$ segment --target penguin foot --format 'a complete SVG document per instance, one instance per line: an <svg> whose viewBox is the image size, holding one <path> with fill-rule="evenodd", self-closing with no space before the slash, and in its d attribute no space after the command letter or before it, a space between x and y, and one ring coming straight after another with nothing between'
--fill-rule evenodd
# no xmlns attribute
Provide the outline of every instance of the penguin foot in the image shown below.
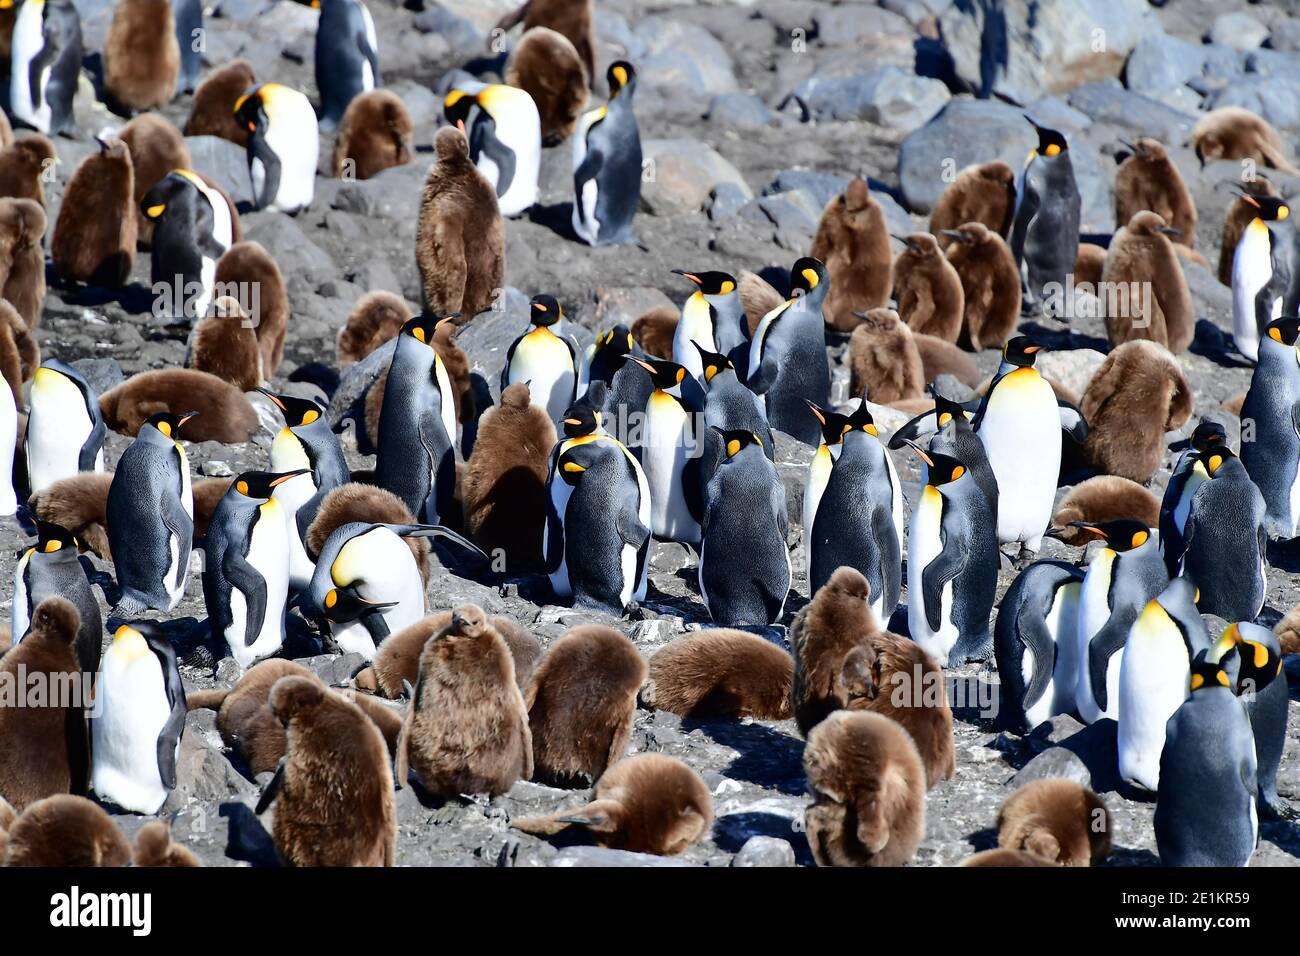
<svg viewBox="0 0 1300 956"><path fill-rule="evenodd" d="M1258 802L1259 814L1261 819L1277 821L1300 822L1300 812L1287 801L1279 797L1275 796L1270 799L1261 797Z"/></svg>

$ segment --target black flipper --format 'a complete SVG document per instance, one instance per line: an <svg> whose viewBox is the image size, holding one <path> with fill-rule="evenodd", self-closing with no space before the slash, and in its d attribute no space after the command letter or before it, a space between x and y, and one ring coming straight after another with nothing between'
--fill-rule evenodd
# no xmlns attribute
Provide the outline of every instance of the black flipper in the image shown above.
<svg viewBox="0 0 1300 956"><path fill-rule="evenodd" d="M246 647L256 642L264 622L267 606L267 591L265 581L261 575L239 552L238 543L233 542L225 550L222 561L222 572L228 582L244 595L246 603L246 616L244 642Z"/></svg>
<svg viewBox="0 0 1300 956"><path fill-rule="evenodd" d="M942 588L960 573L966 562L966 555L963 549L950 547L946 541L944 550L932 560L922 572L923 599L927 624L931 630L937 632L942 624Z"/></svg>
<svg viewBox="0 0 1300 956"><path fill-rule="evenodd" d="M471 137L471 152L477 162L479 155L486 156L496 164L498 171L496 191L498 197L505 195L512 183L516 172L516 159L513 150L503 144L495 135L496 121L483 110L480 116L475 123Z"/></svg>
<svg viewBox="0 0 1300 956"><path fill-rule="evenodd" d="M588 140L588 151L583 161L574 173L575 203L575 209L580 220L585 222L586 218L582 200L583 187L585 183L596 178L604 164L604 157L602 152Z"/></svg>
<svg viewBox="0 0 1300 956"><path fill-rule="evenodd" d="M1099 709L1104 712L1107 708L1108 694L1106 679L1109 661L1124 645L1127 637L1127 628L1118 627L1112 618L1090 640L1088 648L1088 664L1093 697Z"/></svg>
<svg viewBox="0 0 1300 956"><path fill-rule="evenodd" d="M1030 613L1020 615L1016 620L1019 640L1033 656L1033 670L1023 695L1023 710L1027 712L1040 700L1051 680L1054 671L1056 647L1045 621L1037 612L1031 610Z"/></svg>
<svg viewBox="0 0 1300 956"><path fill-rule="evenodd" d="M1082 444L1086 441L1088 434L1088 425L1081 412L1076 406L1062 399L1057 400L1058 407L1062 428L1076 443Z"/></svg>
<svg viewBox="0 0 1300 956"><path fill-rule="evenodd" d="M159 734L157 745L158 765L161 782L167 790L172 791L177 785L176 763L177 751L184 728L187 711L185 691L177 664L176 654L170 642L145 634L144 638L150 649L158 659L164 680L166 693L171 709L169 716Z"/></svg>
<svg viewBox="0 0 1300 956"><path fill-rule="evenodd" d="M254 157L262 162L264 170L264 180L262 192L257 199L259 209L265 209L275 198L278 193L281 175L281 165L278 156L271 150L263 132L255 132L250 136L249 145L251 151L250 164Z"/></svg>

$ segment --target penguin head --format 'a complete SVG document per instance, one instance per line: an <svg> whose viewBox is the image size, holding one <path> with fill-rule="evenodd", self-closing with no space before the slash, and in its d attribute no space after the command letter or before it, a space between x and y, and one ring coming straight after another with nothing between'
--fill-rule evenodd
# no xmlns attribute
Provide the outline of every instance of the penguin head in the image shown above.
<svg viewBox="0 0 1300 956"><path fill-rule="evenodd" d="M728 273L717 271L689 272L682 270L673 270L674 274L684 277L695 284L699 293L706 297L720 297L730 295L737 292L738 285L736 279Z"/></svg>
<svg viewBox="0 0 1300 956"><path fill-rule="evenodd" d="M123 624L117 628L107 650L116 659L132 662L150 653L150 636L155 640L167 640L154 623L141 621L129 624Z"/></svg>
<svg viewBox="0 0 1300 956"><path fill-rule="evenodd" d="M1056 130L1038 125L1026 114L1025 119L1033 126L1038 137L1038 143L1031 156L1036 155L1050 158L1060 155L1068 150L1068 144L1063 134Z"/></svg>
<svg viewBox="0 0 1300 956"><path fill-rule="evenodd" d="M573 446L561 455L557 463L556 472L566 484L572 487L576 487L585 473L594 463L603 450L599 448L600 442L591 442Z"/></svg>
<svg viewBox="0 0 1300 956"><path fill-rule="evenodd" d="M860 699L875 700L879 695L878 679L880 667L874 648L869 644L864 643L853 647L844 657L839 674L835 677L841 699L851 701Z"/></svg>
<svg viewBox="0 0 1300 956"><path fill-rule="evenodd" d="M941 486L954 483L967 476L968 472L965 466L954 457L924 449L917 443L909 438L904 441L910 446L927 466L927 487L932 487L937 489Z"/></svg>
<svg viewBox="0 0 1300 956"><path fill-rule="evenodd" d="M919 258L938 257L943 257L944 253L935 237L929 233L916 233L905 236L895 235L891 233L891 237L905 246L904 254Z"/></svg>
<svg viewBox="0 0 1300 956"><path fill-rule="evenodd" d="M1219 662L1210 660L1207 651L1200 651L1191 663L1190 672L1189 689L1193 696L1198 692L1218 687L1231 689L1231 681L1229 675Z"/></svg>
<svg viewBox="0 0 1300 956"><path fill-rule="evenodd" d="M823 409L811 401L804 399L814 417L818 420L821 427L823 443L828 446L835 446L841 443L843 435L852 429L849 416L827 409Z"/></svg>
<svg viewBox="0 0 1300 956"><path fill-rule="evenodd" d="M200 414L196 410L181 414L176 414L168 412L158 413L149 417L141 428L152 427L164 436L174 441L178 439L179 430L187 422Z"/></svg>
<svg viewBox="0 0 1300 956"><path fill-rule="evenodd" d="M692 340L691 344L695 347L701 358L705 382L709 383L717 374L726 369L734 370L734 365L727 356L704 348L696 341Z"/></svg>
<svg viewBox="0 0 1300 956"><path fill-rule="evenodd" d="M677 363L660 359L643 359L633 358L632 360L650 374L653 385L658 390L671 392L679 387L685 380L688 374L685 367Z"/></svg>
<svg viewBox="0 0 1300 956"><path fill-rule="evenodd" d="M1295 346L1300 338L1300 317L1292 316L1275 319L1266 326L1265 335L1277 343L1287 346Z"/></svg>
<svg viewBox="0 0 1300 956"><path fill-rule="evenodd" d="M578 438L594 433L601 425L601 411L586 404L576 404L569 407L564 414L561 423L564 434L567 438Z"/></svg>
<svg viewBox="0 0 1300 956"><path fill-rule="evenodd" d="M444 114L449 124L464 133L469 125L470 118L474 110L478 105L478 95L459 89L451 89L444 98Z"/></svg>
<svg viewBox="0 0 1300 956"><path fill-rule="evenodd" d="M746 448L753 446L760 450L764 447L762 441L758 435L746 429L733 429L721 430L715 428L719 435L724 453L725 459L731 459L742 453Z"/></svg>
<svg viewBox="0 0 1300 956"><path fill-rule="evenodd" d="M241 473L232 484L232 488L235 493L249 499L266 500L272 498L275 488L301 475L310 473L310 469L298 469L288 472L276 473L261 471L252 471Z"/></svg>
<svg viewBox="0 0 1300 956"><path fill-rule="evenodd" d="M267 389L259 387L257 391L264 395L281 410L287 427L291 429L309 425L321 419L326 409L313 399L273 393Z"/></svg>
<svg viewBox="0 0 1300 956"><path fill-rule="evenodd" d="M960 228L941 230L942 234L965 245L972 246L987 242L993 234L986 226L979 222L974 221L963 224Z"/></svg>
<svg viewBox="0 0 1300 956"><path fill-rule="evenodd" d="M936 390L931 390L935 401L935 413L937 426L940 430L954 420L967 420L966 411L961 404L945 397Z"/></svg>
<svg viewBox="0 0 1300 956"><path fill-rule="evenodd" d="M793 295L806 295L825 285L827 277L827 271L823 262L813 257L801 257L793 266L790 273L790 283Z"/></svg>
<svg viewBox="0 0 1300 956"><path fill-rule="evenodd" d="M1207 447L1199 453L1198 459L1209 476L1213 478L1226 461L1236 457L1235 453L1225 444L1221 442L1217 442Z"/></svg>
<svg viewBox="0 0 1300 956"><path fill-rule="evenodd" d="M407 321L400 330L399 335L408 336L425 345L431 347L437 330L446 323L451 322L460 316L460 312L433 314L423 313Z"/></svg>
<svg viewBox="0 0 1300 956"><path fill-rule="evenodd" d="M1045 348L1026 335L1017 335L1007 341L1003 348L1003 359L1009 364L1019 367L1032 367L1035 363L1037 354Z"/></svg>
<svg viewBox="0 0 1300 956"><path fill-rule="evenodd" d="M481 607L471 604L467 604L454 607L449 627L442 633L471 637L480 636L488 630L489 626L486 614Z"/></svg>
<svg viewBox="0 0 1300 956"><path fill-rule="evenodd" d="M79 548L79 543L76 537L72 532L60 525L36 518L38 539L35 547L39 553L48 554L56 553L67 549L70 554L77 555Z"/></svg>
<svg viewBox="0 0 1300 956"><path fill-rule="evenodd" d="M546 294L538 294L531 299L529 317L532 325L538 327L549 327L554 325L563 318L562 308L558 302L553 296Z"/></svg>
<svg viewBox="0 0 1300 956"><path fill-rule="evenodd" d="M197 188L187 174L189 170L172 170L149 188L141 199L139 205L141 211L148 220L160 220L174 201L181 195Z"/></svg>
<svg viewBox="0 0 1300 956"><path fill-rule="evenodd" d="M1127 226L1129 232L1138 236L1151 237L1163 236L1174 241L1182 236L1181 230L1169 226L1164 218L1157 213L1149 210L1140 210L1132 216Z"/></svg>
<svg viewBox="0 0 1300 956"><path fill-rule="evenodd" d="M395 606L397 602L370 602L359 594L357 583L331 588L325 595L322 610L326 618L333 623L347 623L356 620L369 613L378 613Z"/></svg>
<svg viewBox="0 0 1300 956"><path fill-rule="evenodd" d="M617 324L596 338L595 345L595 355L604 356L609 361L622 358L633 353L635 346L635 340L629 328L623 324Z"/></svg>
<svg viewBox="0 0 1300 956"><path fill-rule="evenodd" d="M237 99L233 109L237 123L251 134L262 133L268 128L270 121L267 109L268 94L272 92L271 88L275 84L258 84Z"/></svg>
<svg viewBox="0 0 1300 956"><path fill-rule="evenodd" d="M611 101L626 91L629 96L635 93L637 76L635 68L628 61L618 60L611 64L607 71L607 79Z"/></svg>
<svg viewBox="0 0 1300 956"><path fill-rule="evenodd" d="M1245 202L1257 210L1257 218L1266 222L1283 221L1289 217L1289 204L1282 197L1258 195L1239 190L1238 195Z"/></svg>
<svg viewBox="0 0 1300 956"><path fill-rule="evenodd" d="M1124 140L1118 141L1124 146L1140 161L1153 163L1165 160L1167 156L1165 148L1159 141L1149 137L1144 137L1132 142Z"/></svg>
<svg viewBox="0 0 1300 956"><path fill-rule="evenodd" d="M1123 518L1102 522L1072 521L1068 525L1089 532L1103 540L1111 550L1121 553L1141 547L1151 539L1149 528L1141 522L1133 519Z"/></svg>
<svg viewBox="0 0 1300 956"><path fill-rule="evenodd" d="M1195 428L1190 439L1191 447L1199 452L1204 450L1216 444L1227 444L1227 435L1222 423L1209 419L1203 419Z"/></svg>
<svg viewBox="0 0 1300 956"><path fill-rule="evenodd" d="M864 396L862 402L848 416L848 431L860 431L878 438L878 430Z"/></svg>
<svg viewBox="0 0 1300 956"><path fill-rule="evenodd" d="M1232 623L1227 626L1218 640L1206 655L1207 659L1221 666L1230 655L1235 653L1239 661L1236 694L1259 692L1280 675L1282 667L1280 650L1257 638L1253 632L1257 630L1264 632L1261 636L1269 635L1267 631L1247 623L1245 633L1240 623Z"/></svg>

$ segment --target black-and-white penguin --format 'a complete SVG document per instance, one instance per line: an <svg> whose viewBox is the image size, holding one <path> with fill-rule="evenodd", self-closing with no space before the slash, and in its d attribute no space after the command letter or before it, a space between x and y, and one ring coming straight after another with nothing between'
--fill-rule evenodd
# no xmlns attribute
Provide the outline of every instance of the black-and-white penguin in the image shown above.
<svg viewBox="0 0 1300 956"><path fill-rule="evenodd" d="M1160 547L1171 577L1177 575L1181 566L1184 547L1183 530L1190 512L1192 497L1202 482L1209 479L1200 456L1208 448L1215 444L1227 444L1227 434L1219 422L1204 418L1194 429L1187 448L1182 452L1173 469L1162 496L1159 525Z"/></svg>
<svg viewBox="0 0 1300 956"><path fill-rule="evenodd" d="M643 171L642 147L632 102L636 86L636 71L629 62L621 60L611 64L607 71L610 98L607 104L584 113L579 119L573 137L574 200L572 218L573 229L582 240L593 246L635 243L632 224L639 205Z"/></svg>
<svg viewBox="0 0 1300 956"><path fill-rule="evenodd" d="M744 364L748 357L739 353L746 351L748 344L747 334L742 338L741 329L748 331L736 281L730 274L715 271L692 273L674 269L675 274L681 275L693 282L697 287L683 305L674 336L672 360L687 368L692 375L703 383L704 369L701 352L719 353L728 359L734 368L737 360Z"/></svg>
<svg viewBox="0 0 1300 956"><path fill-rule="evenodd" d="M512 342L508 350L501 378L501 391L518 381L528 383L531 403L545 409L553 421L559 421L574 399L577 385L576 349L571 339L562 333L563 309L552 295L536 295L530 302L529 317L531 329Z"/></svg>
<svg viewBox="0 0 1300 956"><path fill-rule="evenodd" d="M441 516L451 514L455 489L455 463L456 419L454 399L449 374L433 343L436 327L454 317L422 315L410 319L400 330L388 373L379 420L375 482L400 497L419 521L437 525Z"/></svg>
<svg viewBox="0 0 1300 956"><path fill-rule="evenodd" d="M1065 562L1044 560L1033 563L1018 575L1002 600L994 627L994 652L1001 686L999 726L1019 734L1026 734L1055 715L1072 713L1075 707L1075 689L1077 681L1077 636L1079 603L1084 572Z"/></svg>
<svg viewBox="0 0 1300 956"><path fill-rule="evenodd" d="M495 189L501 215L516 216L530 208L537 200L542 139L540 118L535 102L526 91L503 84L489 84L467 81L449 91L444 100L444 112L448 122L462 129L469 141L471 159ZM585 134L580 128L575 135L575 142L582 141Z"/></svg>
<svg viewBox="0 0 1300 956"><path fill-rule="evenodd" d="M929 452L912 442L911 446L927 467L926 481L912 511L908 545L907 577L909 630L911 638L943 666L986 657L993 647L990 626L999 563L995 530L988 504L970 472L957 459Z"/></svg>
<svg viewBox="0 0 1300 956"><path fill-rule="evenodd" d="M180 68L176 89L177 93L193 93L198 85L202 67L203 35L203 9L202 0L172 0L171 4L177 40L180 52Z"/></svg>
<svg viewBox="0 0 1300 956"><path fill-rule="evenodd" d="M811 256L797 260L791 271L792 296L763 317L755 331L749 352L747 385L763 398L765 410L771 427L785 432L811 446L816 446L821 438L817 421L807 414L806 401L828 408L830 396L830 375L826 349L822 304L829 289L830 279L823 263Z"/></svg>
<svg viewBox="0 0 1300 956"><path fill-rule="evenodd" d="M293 214L310 205L313 197L319 150L318 124L315 112L307 96L294 89L277 83L262 83L237 99L234 110L238 121L249 131L247 151L252 190L257 208L274 210Z"/></svg>
<svg viewBox="0 0 1300 956"><path fill-rule="evenodd" d="M906 447L909 440L924 444L936 432L951 421L958 420L965 423L968 428L975 418L979 405L978 400L973 408L969 408L965 405L947 398L932 385L928 389L935 403L934 407L916 416L897 429L890 438L889 447L895 450L900 450Z"/></svg>
<svg viewBox="0 0 1300 956"><path fill-rule="evenodd" d="M166 317L192 319L206 315L212 297L217 262L233 242L233 221L229 205L223 196L191 170L173 170L149 188L140 203L143 213L154 225L151 247L151 279L157 308L166 308ZM177 276L184 285L176 289Z"/></svg>
<svg viewBox="0 0 1300 956"><path fill-rule="evenodd" d="M8 516L16 514L18 507L18 500L13 481L14 465L17 444L18 412L11 388L0 388L0 516Z"/></svg>
<svg viewBox="0 0 1300 956"><path fill-rule="evenodd" d="M791 570L787 540L788 522L785 489L773 463L764 455L758 435L738 429L718 435L722 455L705 490L699 565L700 594L715 624L726 627L771 625L780 620L790 588Z"/></svg>
<svg viewBox="0 0 1300 956"><path fill-rule="evenodd" d="M1047 297L1064 294L1067 274L1073 271L1078 252L1081 200L1066 139L1059 131L1037 125L1030 120L1038 136L1038 145L1029 155L1016 188L1016 206L1009 245L1028 294L1024 298L1025 310L1032 310Z"/></svg>
<svg viewBox="0 0 1300 956"><path fill-rule="evenodd" d="M103 447L106 431L97 396L80 372L60 360L51 358L44 361L34 373L28 399L28 417L24 443L30 492L35 495L57 480L74 476L82 471L104 471Z"/></svg>
<svg viewBox="0 0 1300 956"><path fill-rule="evenodd" d="M96 683L95 705L89 719L91 746L91 787L99 798L125 810L143 814L157 813L177 783L176 765L187 712L186 697L174 649L166 635L147 622L119 626L107 648Z"/></svg>
<svg viewBox="0 0 1300 956"><path fill-rule="evenodd" d="M14 119L45 134L74 132L73 102L77 89L83 53L80 17L72 0L21 0L13 27L10 57L10 111Z"/></svg>
<svg viewBox="0 0 1300 956"><path fill-rule="evenodd" d="M291 589L302 590L309 585L315 565L305 548L307 532L328 492L350 480L350 472L337 436L330 426L323 407L313 399L276 394L260 389L280 410L286 422L271 444L269 471L282 474L292 472L296 475L273 485L272 495L282 508L289 530L289 582Z"/></svg>
<svg viewBox="0 0 1300 956"><path fill-rule="evenodd" d="M193 497L187 455L178 438L181 427L198 413L183 414L159 413L150 417L140 428L135 440L121 455L110 486L107 502L108 538L121 596L114 610L119 615L133 615L149 609L168 611L174 608L184 595L193 535Z"/></svg>
<svg viewBox="0 0 1300 956"><path fill-rule="evenodd" d="M1159 786L1153 822L1160 861L1167 866L1246 866L1258 842L1258 767L1251 725L1241 701L1236 697L1228 674L1217 664L1202 657L1191 665L1190 694L1167 723L1165 744L1160 757Z"/></svg>
<svg viewBox="0 0 1300 956"><path fill-rule="evenodd" d="M1076 690L1076 707L1081 720L1090 724L1104 717L1116 718L1119 710L1118 685L1125 643L1131 626L1139 613L1167 587L1169 578L1155 542L1148 529L1138 521L1126 518L1101 523L1071 522L1071 526L1085 529L1102 537L1105 543L1093 556L1088 565L1081 593L1078 638L1078 682Z"/></svg>
<svg viewBox="0 0 1300 956"><path fill-rule="evenodd" d="M381 85L377 39L373 20L365 4L359 0L311 0L311 5L320 8L320 15L316 34L314 57L316 84L321 96L320 126L327 132L336 128L352 99Z"/></svg>
<svg viewBox="0 0 1300 956"><path fill-rule="evenodd" d="M706 400L702 387L681 365L670 361L636 359L635 363L649 374L654 387L644 407L644 416L640 424L641 439L636 448L649 485L651 500L651 530L659 540L675 541L695 546L699 544L704 490L701 484L705 437L699 431Z"/></svg>
<svg viewBox="0 0 1300 956"><path fill-rule="evenodd" d="M644 352L637 345L628 327L622 324L618 324L598 336L584 351L579 363L576 393L580 399L586 395L593 382L602 382L608 388L612 388L614 378L630 357L645 358Z"/></svg>
<svg viewBox="0 0 1300 956"><path fill-rule="evenodd" d="M1242 191L1239 198L1259 211L1243 230L1233 255L1232 276L1233 314L1233 337L1237 350L1250 361L1257 361L1260 340L1270 322L1284 315L1294 315L1300 302L1300 255L1294 223L1289 218L1289 204L1279 197L1257 196Z"/></svg>
<svg viewBox="0 0 1300 956"><path fill-rule="evenodd" d="M734 430L749 431L759 436L765 453L770 460L775 460L774 442L761 401L741 380L732 360L718 352L708 351L695 344L697 355L701 363L706 394L704 412L705 438L705 453L702 459L700 478L701 488L705 487L712 476L712 470L720 456L718 450L710 447L719 432Z"/></svg>
<svg viewBox="0 0 1300 956"><path fill-rule="evenodd" d="M1281 648L1277 636L1267 628L1248 622L1229 623L1207 657L1221 666L1228 674L1232 687L1245 708L1253 732L1257 762L1258 809L1265 818L1295 818L1295 810L1277 794L1276 779L1285 744L1289 702L1288 683L1282 671Z"/></svg>
<svg viewBox="0 0 1300 956"><path fill-rule="evenodd" d="M964 465L971 474L988 503L996 524L999 496L997 479L990 464L983 442L975 433L966 415L953 413L946 409L938 411L934 417L943 423L929 436L928 445L929 450L955 458Z"/></svg>
<svg viewBox="0 0 1300 956"><path fill-rule="evenodd" d="M282 473L246 472L238 476L214 510L204 542L205 559L202 576L203 592L213 638L226 642L235 661L244 669L279 650L285 638L285 610L288 597L291 532L281 503L272 496L278 486L311 472L304 469Z"/></svg>
<svg viewBox="0 0 1300 956"><path fill-rule="evenodd" d="M99 669L103 640L103 627L100 609L78 552L77 538L65 528L37 519L37 543L20 552L15 571L11 619L13 642L18 644L29 630L35 608L48 597L61 597L73 603L81 615L75 648L82 673L94 675Z"/></svg>
<svg viewBox="0 0 1300 956"><path fill-rule="evenodd" d="M1242 421L1253 424L1253 441L1242 441L1241 462L1263 496L1266 506L1266 529L1271 537L1290 539L1296 537L1300 513L1300 349L1296 346L1300 335L1300 318L1288 317L1271 321L1260 340L1258 358L1241 411Z"/></svg>

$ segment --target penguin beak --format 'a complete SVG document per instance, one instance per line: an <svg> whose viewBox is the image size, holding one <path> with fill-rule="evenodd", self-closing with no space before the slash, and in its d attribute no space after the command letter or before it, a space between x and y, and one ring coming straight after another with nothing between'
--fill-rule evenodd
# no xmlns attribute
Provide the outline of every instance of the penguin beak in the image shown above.
<svg viewBox="0 0 1300 956"><path fill-rule="evenodd" d="M1062 537L1066 530L1064 527L1051 526L1044 532L1044 536L1053 538L1059 540L1063 540Z"/></svg>
<svg viewBox="0 0 1300 956"><path fill-rule="evenodd" d="M825 425L825 417L823 412L816 404L809 400L805 399L805 403L813 414L821 424Z"/></svg>
<svg viewBox="0 0 1300 956"><path fill-rule="evenodd" d="M677 275L687 278L698 286L702 284L701 280L697 275L681 270L675 270L677 269L671 271Z"/></svg>
<svg viewBox="0 0 1300 956"><path fill-rule="evenodd" d="M200 415L199 411L191 411L181 415L178 424L178 429L186 424L190 420Z"/></svg>
<svg viewBox="0 0 1300 956"><path fill-rule="evenodd" d="M928 454L918 443L911 439L903 439L904 443L911 447L927 466L933 467L934 463L932 459Z"/></svg>
<svg viewBox="0 0 1300 956"><path fill-rule="evenodd" d="M276 487L291 480L296 477L311 473L311 469L307 468L303 468L281 474L277 477L269 482L271 487Z"/></svg>
<svg viewBox="0 0 1300 956"><path fill-rule="evenodd" d="M282 400L274 393L263 387L259 386L255 390L262 394L275 404L279 408L283 411L287 409Z"/></svg>
<svg viewBox="0 0 1300 956"><path fill-rule="evenodd" d="M1168 236L1176 238L1182 236L1182 231L1173 227L1167 226L1160 229L1159 231Z"/></svg>
<svg viewBox="0 0 1300 956"><path fill-rule="evenodd" d="M1078 528L1087 531L1096 535L1103 541L1109 541L1108 535L1100 528L1083 521L1073 521L1068 523L1068 527Z"/></svg>
<svg viewBox="0 0 1300 956"><path fill-rule="evenodd" d="M653 376L653 375L657 374L654 366L647 362L633 357L632 361Z"/></svg>

